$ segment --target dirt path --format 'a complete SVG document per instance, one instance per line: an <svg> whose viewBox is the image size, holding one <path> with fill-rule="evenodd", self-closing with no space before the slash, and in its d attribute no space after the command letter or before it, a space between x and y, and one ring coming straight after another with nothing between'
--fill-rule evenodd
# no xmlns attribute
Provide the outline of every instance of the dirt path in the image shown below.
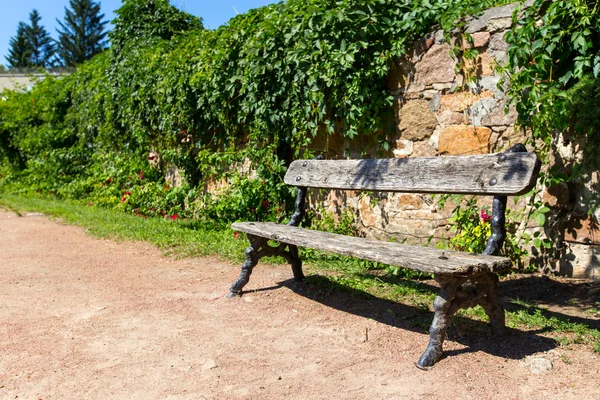
<svg viewBox="0 0 600 400"><path fill-rule="evenodd" d="M428 341L425 333L391 317L409 306L393 306L384 301L357 299L345 293L332 294L331 298L315 300L289 284L291 273L286 266L259 266L247 289L260 289L233 300L224 297L239 267L211 258L175 260L161 256L157 249L142 243L120 243L88 237L81 228L66 226L42 217L21 217L0 211L0 399L406 399L600 399L600 357L584 346L558 347L536 333L513 333L503 340L484 334L480 338L462 337L458 328L446 345L449 354L432 371L420 371L413 366ZM536 374L527 363L533 356L553 362L553 369Z"/></svg>

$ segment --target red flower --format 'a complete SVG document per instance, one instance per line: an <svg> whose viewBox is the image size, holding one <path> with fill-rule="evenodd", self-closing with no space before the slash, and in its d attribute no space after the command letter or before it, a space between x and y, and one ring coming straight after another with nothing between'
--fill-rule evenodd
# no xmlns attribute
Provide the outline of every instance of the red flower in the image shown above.
<svg viewBox="0 0 600 400"><path fill-rule="evenodd" d="M106 184L110 184L112 182L112 178L111 177L107 178L106 183Z"/></svg>
<svg viewBox="0 0 600 400"><path fill-rule="evenodd" d="M172 220L176 220L178 218L178 214L174 214L170 216L171 221Z"/></svg>
<svg viewBox="0 0 600 400"><path fill-rule="evenodd" d="M481 220L485 223L490 221L492 218L492 216L491 216L484 211L486 210L481 210L480 213Z"/></svg>
<svg viewBox="0 0 600 400"><path fill-rule="evenodd" d="M140 170L139 175L139 179L142 180L143 178L143 170Z"/></svg>
<svg viewBox="0 0 600 400"><path fill-rule="evenodd" d="M127 201L127 196L131 195L131 192L127 191L126 190L123 194L122 199L121 197L121 202L123 203Z"/></svg>
<svg viewBox="0 0 600 400"><path fill-rule="evenodd" d="M263 199L262 206L266 209L268 209L269 205L269 202L266 198L264 201Z"/></svg>
<svg viewBox="0 0 600 400"><path fill-rule="evenodd" d="M239 232L235 231L237 232L234 232L234 235L233 235L235 239L239 239Z"/></svg>

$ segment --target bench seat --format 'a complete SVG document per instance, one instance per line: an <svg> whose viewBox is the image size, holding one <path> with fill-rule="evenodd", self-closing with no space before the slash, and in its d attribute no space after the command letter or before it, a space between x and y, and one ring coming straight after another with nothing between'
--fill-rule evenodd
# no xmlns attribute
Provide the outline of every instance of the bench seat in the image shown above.
<svg viewBox="0 0 600 400"><path fill-rule="evenodd" d="M464 275L488 271L496 273L510 268L511 264L509 259L504 257L475 254L463 252L443 250L427 247L348 236L269 222L244 222L231 224L234 230L261 237L301 247L305 247L392 265L421 271L426 273Z"/></svg>

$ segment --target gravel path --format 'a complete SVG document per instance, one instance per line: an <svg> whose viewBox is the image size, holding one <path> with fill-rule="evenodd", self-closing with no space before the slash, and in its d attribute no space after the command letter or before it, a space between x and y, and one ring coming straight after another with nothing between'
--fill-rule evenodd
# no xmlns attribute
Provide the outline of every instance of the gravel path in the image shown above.
<svg viewBox="0 0 600 400"><path fill-rule="evenodd" d="M224 297L231 282L236 278L240 267L211 257L176 260L164 256L156 249L144 243L120 243L88 237L81 228L64 225L38 215L20 217L8 212L0 212L0 399L410 399L600 399L600 357L584 345L561 346L536 332L514 332L504 339L493 338L483 324L461 318L446 345L448 355L432 371L420 371L413 366L428 341L426 333L404 319L423 312L411 306L335 292L329 296L313 296L305 288L293 286L288 266L258 266L244 296L233 300Z"/></svg>

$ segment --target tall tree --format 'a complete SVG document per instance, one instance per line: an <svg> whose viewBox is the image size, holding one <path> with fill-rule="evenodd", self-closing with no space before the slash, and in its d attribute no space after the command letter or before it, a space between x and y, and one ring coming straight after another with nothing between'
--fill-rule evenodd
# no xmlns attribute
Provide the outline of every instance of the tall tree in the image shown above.
<svg viewBox="0 0 600 400"><path fill-rule="evenodd" d="M9 50L8 56L5 57L8 62L10 68L25 68L31 66L31 59L32 49L27 32L29 27L23 22L19 22L16 36L12 37L9 42L10 49Z"/></svg>
<svg viewBox="0 0 600 400"><path fill-rule="evenodd" d="M30 14L30 24L27 28L26 32L31 46L30 64L34 67L50 67L52 64L52 58L55 53L54 41L53 40L43 26L40 25L41 16L39 15L38 11L34 9Z"/></svg>
<svg viewBox="0 0 600 400"><path fill-rule="evenodd" d="M100 4L90 0L69 0L70 9L65 7L65 14L64 23L57 20L62 30L58 29L59 38L58 43L58 53L63 63L67 66L73 66L81 63L91 58L105 49L107 45L105 26L108 22L103 20L104 14L100 13Z"/></svg>

